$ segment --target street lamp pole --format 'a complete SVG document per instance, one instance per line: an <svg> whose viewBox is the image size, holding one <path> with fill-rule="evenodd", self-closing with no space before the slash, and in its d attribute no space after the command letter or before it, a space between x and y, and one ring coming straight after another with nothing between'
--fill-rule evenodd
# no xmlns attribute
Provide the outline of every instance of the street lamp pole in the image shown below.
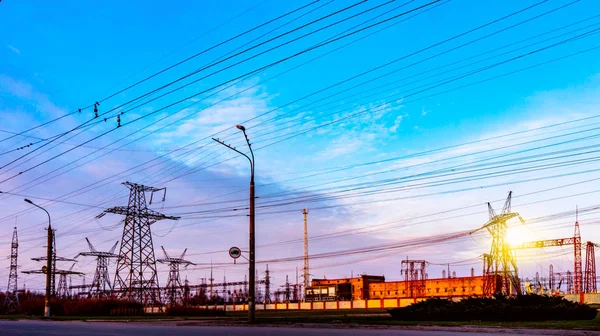
<svg viewBox="0 0 600 336"><path fill-rule="evenodd" d="M240 125L236 125L236 128L242 131L250 152L250 157L233 147L223 142L213 138L213 140L231 149L247 158L250 164L251 172L250 183L249 208L249 285L248 310L248 322L253 323L255 319L255 308L256 298L255 294L256 286L255 249L255 195L254 172L254 154L244 126Z"/></svg>
<svg viewBox="0 0 600 336"><path fill-rule="evenodd" d="M50 317L50 311L51 289L51 279L53 270L52 267L53 262L52 258L53 252L53 245L52 247L53 239L53 233L51 225L51 218L49 213L47 210L28 199L24 199L25 202L29 203L42 210L47 214L48 218L48 222L47 247L47 254L46 277L46 286L45 301L44 316L48 318Z"/></svg>

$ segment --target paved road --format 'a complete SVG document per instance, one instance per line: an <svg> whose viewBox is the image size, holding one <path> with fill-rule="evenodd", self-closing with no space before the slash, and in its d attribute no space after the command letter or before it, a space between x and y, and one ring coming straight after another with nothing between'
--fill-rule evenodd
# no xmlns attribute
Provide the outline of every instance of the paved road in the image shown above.
<svg viewBox="0 0 600 336"><path fill-rule="evenodd" d="M475 331L465 332L434 330L393 330L387 329L383 330L363 329L325 329L278 327L248 327L226 326L191 326L163 325L151 322L131 323L85 322L71 322L43 321L22 320L20 321L0 321L0 336L20 336L81 335L93 336L108 335L131 336L141 335L146 336L169 335L195 336L214 335L220 336L239 335L259 336L268 335L303 336L307 335L330 336L346 335L353 336L372 336L376 335L391 336L456 336L461 335L484 336L491 336L542 335L562 335L556 331L539 331L534 333L530 330L519 332L497 330L502 333L479 332ZM579 335L591 335L597 333L582 333Z"/></svg>

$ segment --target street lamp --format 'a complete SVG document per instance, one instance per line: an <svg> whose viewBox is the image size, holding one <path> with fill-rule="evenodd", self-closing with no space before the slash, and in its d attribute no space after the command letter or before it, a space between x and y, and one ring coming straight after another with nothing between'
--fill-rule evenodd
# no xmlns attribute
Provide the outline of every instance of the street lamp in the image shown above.
<svg viewBox="0 0 600 336"><path fill-rule="evenodd" d="M51 225L51 219L50 215L47 210L28 199L24 199L24 201L36 207L45 211L48 216L48 228L47 255L46 278L46 286L45 301L44 316L48 318L50 317L50 307L51 285L51 279L53 270L52 267L53 258L52 257L53 252L52 251L53 233Z"/></svg>
<svg viewBox="0 0 600 336"><path fill-rule="evenodd" d="M213 140L246 157L250 164L251 173L250 182L250 192L249 199L250 197L249 222L249 285L248 310L248 322L253 323L255 319L255 277L256 273L255 268L255 199L254 192L255 188L254 181L254 156L250 142L246 133L246 128L241 125L236 125L236 128L242 131L250 152L250 156L249 156L233 147L217 139L213 138Z"/></svg>

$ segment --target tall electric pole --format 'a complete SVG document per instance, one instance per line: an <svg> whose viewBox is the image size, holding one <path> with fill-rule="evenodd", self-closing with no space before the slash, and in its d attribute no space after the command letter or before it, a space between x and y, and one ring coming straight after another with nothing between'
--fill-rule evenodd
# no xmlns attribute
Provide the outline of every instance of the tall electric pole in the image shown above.
<svg viewBox="0 0 600 336"><path fill-rule="evenodd" d="M18 246L17 227L15 227L13 233L11 245L10 270L7 289L4 304L4 308L6 312L13 312L17 310L19 306L18 291L18 286L17 281L18 275L17 270L18 266L17 262L18 256Z"/></svg>
<svg viewBox="0 0 600 336"><path fill-rule="evenodd" d="M309 211L307 207L306 208L302 210L302 212L304 216L304 257L303 280L303 284L305 289L309 287L310 287L310 283L309 278L310 277L309 270L309 265L308 242L308 229L307 216Z"/></svg>

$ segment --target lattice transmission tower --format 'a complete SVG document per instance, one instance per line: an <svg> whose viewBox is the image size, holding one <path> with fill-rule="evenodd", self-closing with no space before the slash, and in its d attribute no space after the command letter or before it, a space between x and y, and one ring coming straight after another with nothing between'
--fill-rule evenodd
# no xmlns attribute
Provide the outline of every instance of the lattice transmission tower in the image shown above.
<svg viewBox="0 0 600 336"><path fill-rule="evenodd" d="M147 186L129 182L123 182L130 190L128 206L120 206L107 209L104 213L120 214L125 216L123 232L113 286L113 291L117 297L148 305L161 305L160 291L151 231L151 224L164 219L176 220L180 217L168 216L147 208L146 193L150 192L150 205L152 201L153 192L164 191L163 198L163 203L166 195L166 189Z"/></svg>
<svg viewBox="0 0 600 336"><path fill-rule="evenodd" d="M180 266L183 265L185 269L190 265L194 264L193 262L185 260L184 258L187 251L187 247L183 252L179 258L174 258L169 256L165 249L161 245L164 255L164 259L157 259L158 262L168 264L170 268L168 281L165 290L166 290L167 302L172 306L177 305L181 305L183 302L184 287L182 286L180 276Z"/></svg>
<svg viewBox="0 0 600 336"><path fill-rule="evenodd" d="M584 293L597 293L596 263L595 265L595 248L600 247L598 244L588 241L586 244L586 262L585 266L584 289Z"/></svg>
<svg viewBox="0 0 600 336"><path fill-rule="evenodd" d="M303 237L304 241L304 256L303 260L304 264L303 269L303 280L304 288L310 287L310 277L309 264L308 241L308 225L307 216L310 210L306 208L302 210L304 217L304 233Z"/></svg>
<svg viewBox="0 0 600 336"><path fill-rule="evenodd" d="M511 212L511 205L512 191L510 191L500 214L496 214L490 203L488 203L489 220L484 226L492 236L492 243L490 253L486 255L484 273L485 277L483 290L486 297L497 293L510 294L515 293L520 294L521 290L520 281L518 277L518 270L514 253L506 241L507 221L513 218L518 217L523 224L524 221L517 212Z"/></svg>
<svg viewBox="0 0 600 336"><path fill-rule="evenodd" d="M59 275L59 279L58 286L56 290L56 296L60 298L66 298L71 297L71 293L70 289L71 285L71 275L77 275L81 276L85 273L74 271L72 270L75 264L74 262L71 267L67 270L56 270L55 273Z"/></svg>
<svg viewBox="0 0 600 336"><path fill-rule="evenodd" d="M109 277L108 265L109 265L110 258L117 258L118 256L114 252L118 244L118 240L108 252L97 251L86 236L85 239L88 245L90 252L80 252L75 258L82 256L87 256L96 257L96 268L93 280L90 286L89 296L93 298L101 298L110 296L112 291L111 283Z"/></svg>
<svg viewBox="0 0 600 336"><path fill-rule="evenodd" d="M3 304L5 312L13 312L17 310L19 306L18 290L18 286L17 282L18 278L18 274L17 270L18 266L17 259L18 261L18 242L17 229L15 226L13 233L11 244L10 269L7 289L5 299Z"/></svg>

